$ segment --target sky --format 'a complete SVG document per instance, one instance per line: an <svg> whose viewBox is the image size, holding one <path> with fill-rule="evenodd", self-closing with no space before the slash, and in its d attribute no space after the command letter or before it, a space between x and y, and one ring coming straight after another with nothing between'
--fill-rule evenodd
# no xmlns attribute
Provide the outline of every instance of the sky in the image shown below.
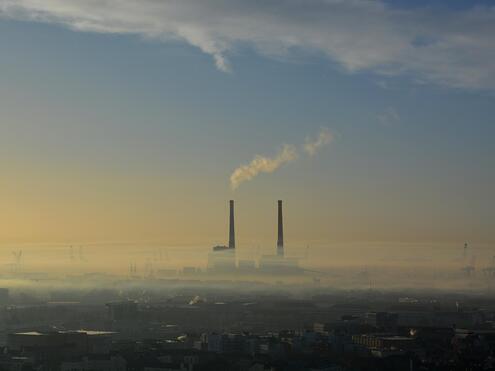
<svg viewBox="0 0 495 371"><path fill-rule="evenodd" d="M489 1L416 1L316 0L169 0L72 0L0 0L0 211L0 245L27 243L153 242L180 245L211 245L227 241L228 199L235 199L238 246L276 246L276 200L284 199L286 242L293 245L363 242L454 244L461 246L465 241L488 245L495 243L494 159L495 73L495 6Z"/></svg>

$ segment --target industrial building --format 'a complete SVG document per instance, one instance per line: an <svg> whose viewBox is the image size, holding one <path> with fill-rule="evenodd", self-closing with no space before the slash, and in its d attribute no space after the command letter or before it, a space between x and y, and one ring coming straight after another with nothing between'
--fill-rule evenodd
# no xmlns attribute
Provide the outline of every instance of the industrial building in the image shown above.
<svg viewBox="0 0 495 371"><path fill-rule="evenodd" d="M229 242L228 246L220 245L214 246L208 257L208 272L225 273L231 273L236 271L235 239L235 230L234 207L234 201L230 199L229 206Z"/></svg>
<svg viewBox="0 0 495 371"><path fill-rule="evenodd" d="M101 331L92 331L81 330L77 331L64 331L42 332L37 331L13 333L8 335L7 342L7 349L11 352L16 352L21 355L26 356L33 357L38 360L63 359L68 359L72 357L78 357L90 354L97 354L102 355L109 354L112 340L113 332Z"/></svg>
<svg viewBox="0 0 495 371"><path fill-rule="evenodd" d="M259 263L259 271L266 274L287 275L301 274L303 270L299 267L298 260L293 258L289 258L285 255L284 238L283 215L283 204L282 200L278 200L278 230L276 255L265 255L260 258Z"/></svg>
<svg viewBox="0 0 495 371"><path fill-rule="evenodd" d="M232 273L243 274L249 274L253 273L262 274L288 275L301 274L303 271L299 266L297 259L287 257L285 253L284 240L283 207L282 199L277 201L278 206L277 213L278 220L277 231L277 242L275 254L261 256L257 262L250 260L238 260L236 256L235 225L235 218L234 201L230 199L229 206L229 241L228 246L222 245L214 246L208 256L208 272L222 274Z"/></svg>

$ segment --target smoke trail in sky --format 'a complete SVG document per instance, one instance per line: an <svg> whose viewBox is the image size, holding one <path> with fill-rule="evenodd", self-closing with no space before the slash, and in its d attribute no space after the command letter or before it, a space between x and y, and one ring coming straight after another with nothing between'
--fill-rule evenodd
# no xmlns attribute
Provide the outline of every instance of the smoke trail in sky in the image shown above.
<svg viewBox="0 0 495 371"><path fill-rule="evenodd" d="M314 156L320 148L330 143L333 139L333 135L328 128L321 128L319 135L316 139L312 139L307 137L304 145L304 149L307 154L311 156Z"/></svg>
<svg viewBox="0 0 495 371"><path fill-rule="evenodd" d="M291 162L297 158L298 154L294 146L285 144L275 157L272 158L260 155L256 155L252 161L248 164L242 165L235 169L230 178L230 181L232 189L238 188L243 182L251 180L259 174L262 173L272 173L285 164Z"/></svg>
<svg viewBox="0 0 495 371"><path fill-rule="evenodd" d="M256 155L250 163L242 165L235 169L230 178L230 183L233 190L237 189L242 183L251 180L261 173L272 173L278 169L283 165L294 161L298 156L298 151L295 146L291 145L285 144L277 154L273 157L268 157L260 155ZM313 139L307 136L303 149L305 153L312 157L323 147L330 143L333 139L333 135L328 128L321 128L321 129L317 137Z"/></svg>

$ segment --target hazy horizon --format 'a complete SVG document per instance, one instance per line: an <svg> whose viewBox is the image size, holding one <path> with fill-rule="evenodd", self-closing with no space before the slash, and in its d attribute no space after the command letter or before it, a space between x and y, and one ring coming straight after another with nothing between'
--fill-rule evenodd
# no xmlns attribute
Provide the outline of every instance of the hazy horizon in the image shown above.
<svg viewBox="0 0 495 371"><path fill-rule="evenodd" d="M384 255L412 256L426 246L451 246L453 257L465 242L488 251L478 258L480 267L491 265L489 249L495 246L494 106L495 70L493 66L495 10L489 2L436 1L432 4L397 1L289 1L273 0L254 4L243 1L108 1L97 7L81 1L0 0L0 42L4 47L0 60L3 82L0 88L0 245L2 262L9 264L18 245L100 245L112 252L111 243L144 245L187 246L202 256L214 245L227 243L228 199L236 200L236 234L239 250L252 255L252 248L270 252L276 241L276 200L284 200L286 245L304 255L307 244L323 255L313 263L325 266L353 255L359 266L361 246L380 245ZM346 246L328 257L323 246Z"/></svg>

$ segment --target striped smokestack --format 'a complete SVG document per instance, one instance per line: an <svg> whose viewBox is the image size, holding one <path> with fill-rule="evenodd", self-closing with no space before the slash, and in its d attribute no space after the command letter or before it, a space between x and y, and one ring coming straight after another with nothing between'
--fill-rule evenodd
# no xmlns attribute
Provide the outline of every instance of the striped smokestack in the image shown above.
<svg viewBox="0 0 495 371"><path fill-rule="evenodd" d="M280 256L284 256L284 246L283 225L283 217L282 200L278 200L278 229L277 250L277 255Z"/></svg>
<svg viewBox="0 0 495 371"><path fill-rule="evenodd" d="M230 199L230 210L229 229L229 248L231 249L235 249L235 230L234 211L234 201Z"/></svg>

